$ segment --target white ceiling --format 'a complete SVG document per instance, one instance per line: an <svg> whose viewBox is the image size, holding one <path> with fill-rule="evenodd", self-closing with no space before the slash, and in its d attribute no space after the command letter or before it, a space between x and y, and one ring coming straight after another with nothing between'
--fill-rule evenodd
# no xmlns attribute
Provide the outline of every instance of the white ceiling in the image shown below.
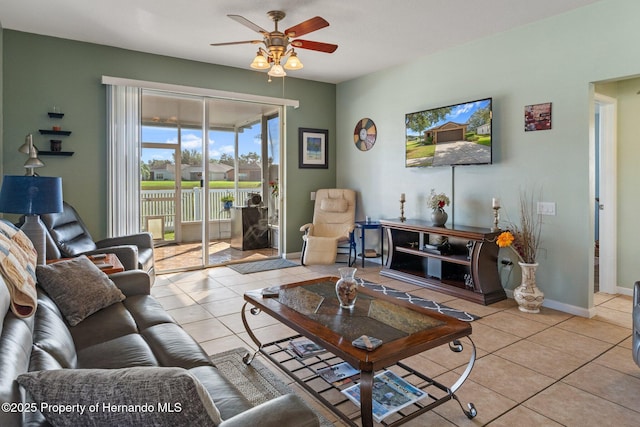
<svg viewBox="0 0 640 427"><path fill-rule="evenodd" d="M406 62L416 57L426 55L584 6L600 0L277 0L108 0L104 1L78 0L0 0L0 22L3 28L101 44L140 51L248 69L257 47L251 44L220 47L210 47L209 43L258 39L261 35L225 16L229 14L241 15L269 31L273 30L273 23L265 13L270 10L284 10L288 16L279 24L282 30L318 15L326 19L331 26L301 37L304 39L339 44L338 50L332 54L298 49L299 57L306 67L302 70L288 72L292 77L336 83Z"/></svg>

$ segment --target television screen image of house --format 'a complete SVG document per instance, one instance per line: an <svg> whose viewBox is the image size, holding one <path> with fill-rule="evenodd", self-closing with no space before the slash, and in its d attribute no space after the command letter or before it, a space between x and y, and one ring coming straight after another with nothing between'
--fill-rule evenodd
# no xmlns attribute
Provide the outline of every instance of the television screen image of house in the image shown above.
<svg viewBox="0 0 640 427"><path fill-rule="evenodd" d="M405 120L406 130L406 167L418 167L464 165L492 164L492 98L485 99L442 107L406 114Z"/></svg>

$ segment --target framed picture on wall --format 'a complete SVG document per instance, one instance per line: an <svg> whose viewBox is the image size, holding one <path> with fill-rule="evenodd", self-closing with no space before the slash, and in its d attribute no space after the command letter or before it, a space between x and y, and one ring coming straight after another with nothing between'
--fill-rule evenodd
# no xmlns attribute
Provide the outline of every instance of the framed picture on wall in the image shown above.
<svg viewBox="0 0 640 427"><path fill-rule="evenodd" d="M299 168L313 168L328 169L328 130L304 128L299 128Z"/></svg>
<svg viewBox="0 0 640 427"><path fill-rule="evenodd" d="M525 112L524 116L525 122L525 131L535 131L551 129L551 102L547 103L539 104L525 106Z"/></svg>

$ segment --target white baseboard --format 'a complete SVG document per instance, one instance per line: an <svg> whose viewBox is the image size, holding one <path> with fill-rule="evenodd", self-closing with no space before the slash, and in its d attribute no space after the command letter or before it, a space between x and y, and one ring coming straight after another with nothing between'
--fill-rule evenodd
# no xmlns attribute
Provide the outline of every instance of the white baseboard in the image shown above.
<svg viewBox="0 0 640 427"><path fill-rule="evenodd" d="M633 296L633 288L629 288L617 286L616 291L618 294L628 296Z"/></svg>
<svg viewBox="0 0 640 427"><path fill-rule="evenodd" d="M563 303L545 298L542 306L552 309L568 313L574 315L588 318L592 318L596 315L596 311L595 307L588 309ZM513 299L513 290L505 289L506 294L509 298Z"/></svg>

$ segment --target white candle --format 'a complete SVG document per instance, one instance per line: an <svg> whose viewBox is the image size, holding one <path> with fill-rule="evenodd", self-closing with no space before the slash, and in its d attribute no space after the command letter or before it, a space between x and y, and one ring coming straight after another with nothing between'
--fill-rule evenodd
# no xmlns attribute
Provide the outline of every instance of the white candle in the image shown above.
<svg viewBox="0 0 640 427"><path fill-rule="evenodd" d="M495 208L500 208L500 202L499 198L492 198L492 207Z"/></svg>
<svg viewBox="0 0 640 427"><path fill-rule="evenodd" d="M405 202L406 198L405 200L405 193L401 193L400 200L401 202Z"/></svg>

